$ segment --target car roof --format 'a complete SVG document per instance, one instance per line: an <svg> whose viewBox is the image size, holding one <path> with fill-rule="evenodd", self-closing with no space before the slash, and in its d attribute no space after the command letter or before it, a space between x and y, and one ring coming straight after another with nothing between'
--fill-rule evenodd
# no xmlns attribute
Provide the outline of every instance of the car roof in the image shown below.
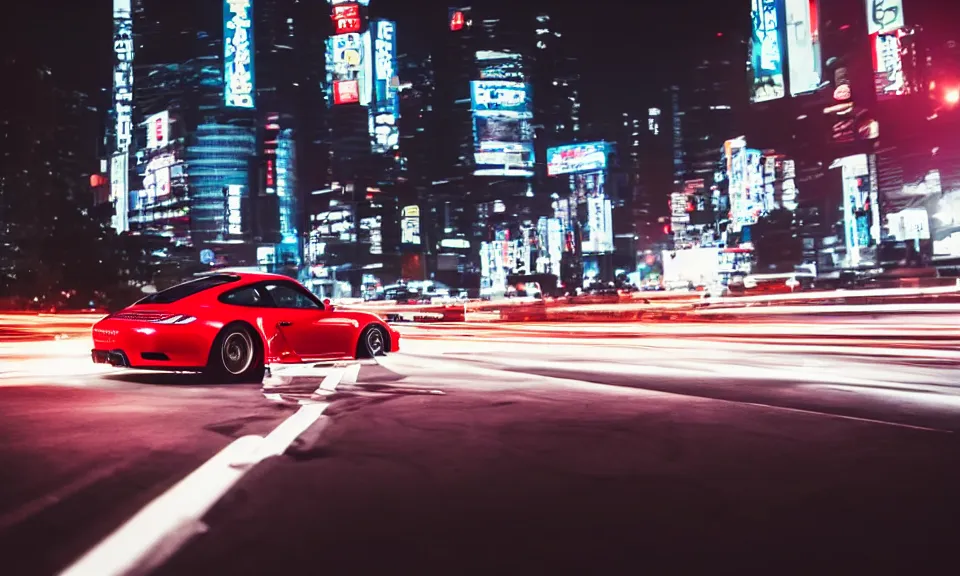
<svg viewBox="0 0 960 576"><path fill-rule="evenodd" d="M297 282L296 280L285 275L262 272L254 272L223 270L218 270L216 271L197 276L197 279L210 277L223 276L228 276L237 277L243 284L254 282L272 280L281 280Z"/></svg>

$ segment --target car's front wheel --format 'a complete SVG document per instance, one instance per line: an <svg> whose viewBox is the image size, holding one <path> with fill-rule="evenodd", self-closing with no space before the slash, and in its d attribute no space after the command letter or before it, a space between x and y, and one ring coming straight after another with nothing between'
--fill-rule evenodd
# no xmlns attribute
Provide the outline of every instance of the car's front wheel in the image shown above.
<svg viewBox="0 0 960 576"><path fill-rule="evenodd" d="M218 336L211 349L206 372L208 376L216 382L237 383L257 383L262 382L265 371L265 367L262 347L258 336L248 327L241 324L226 326Z"/></svg>
<svg viewBox="0 0 960 576"><path fill-rule="evenodd" d="M388 350L388 337L384 329L379 326L373 325L367 328L361 335L357 348L357 358L371 358L385 355Z"/></svg>

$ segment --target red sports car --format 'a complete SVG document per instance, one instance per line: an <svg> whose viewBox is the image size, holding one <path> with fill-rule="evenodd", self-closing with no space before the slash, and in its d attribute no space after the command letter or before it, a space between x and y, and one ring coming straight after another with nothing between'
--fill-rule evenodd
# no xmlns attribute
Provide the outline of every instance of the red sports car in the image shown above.
<svg viewBox="0 0 960 576"><path fill-rule="evenodd" d="M399 351L399 334L377 315L359 311L336 310L328 301L322 301L300 284L284 276L254 273L219 273L202 277L153 294L119 312L106 317L93 326L93 362L142 369L204 372L218 382L261 382L267 365L361 358Z"/></svg>

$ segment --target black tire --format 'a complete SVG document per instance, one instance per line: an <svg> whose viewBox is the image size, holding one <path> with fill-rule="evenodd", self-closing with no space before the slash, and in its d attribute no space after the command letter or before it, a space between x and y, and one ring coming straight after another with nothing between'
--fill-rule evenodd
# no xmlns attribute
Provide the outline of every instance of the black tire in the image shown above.
<svg viewBox="0 0 960 576"><path fill-rule="evenodd" d="M261 383L265 374L265 368L263 346L259 337L253 329L244 324L236 323L224 327L215 340L209 354L207 367L205 371L206 376L216 383Z"/></svg>
<svg viewBox="0 0 960 576"><path fill-rule="evenodd" d="M389 337L386 332L381 326L375 325L371 325L365 329L361 335L357 345L356 358L369 358L386 355L389 350Z"/></svg>

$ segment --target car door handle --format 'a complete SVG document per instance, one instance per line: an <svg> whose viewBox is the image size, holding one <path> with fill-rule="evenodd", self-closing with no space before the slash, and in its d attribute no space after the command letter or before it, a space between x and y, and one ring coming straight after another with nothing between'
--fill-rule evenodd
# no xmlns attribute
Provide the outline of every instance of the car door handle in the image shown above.
<svg viewBox="0 0 960 576"><path fill-rule="evenodd" d="M278 323L278 327L288 327L292 325L293 323L289 321L282 321Z"/></svg>

